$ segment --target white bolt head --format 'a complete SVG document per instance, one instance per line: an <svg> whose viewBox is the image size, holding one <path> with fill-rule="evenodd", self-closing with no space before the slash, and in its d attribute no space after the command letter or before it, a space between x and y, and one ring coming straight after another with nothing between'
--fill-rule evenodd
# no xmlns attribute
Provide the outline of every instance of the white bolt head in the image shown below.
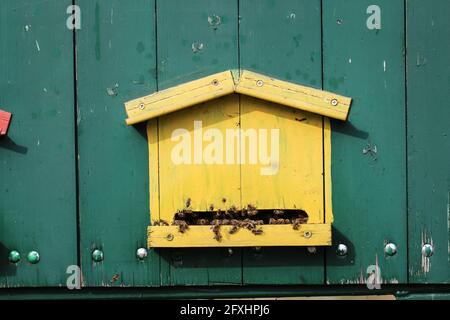
<svg viewBox="0 0 450 320"><path fill-rule="evenodd" d="M139 248L139 250L138 248L136 254L139 259L143 259L147 257L148 253L147 249L143 248Z"/></svg>

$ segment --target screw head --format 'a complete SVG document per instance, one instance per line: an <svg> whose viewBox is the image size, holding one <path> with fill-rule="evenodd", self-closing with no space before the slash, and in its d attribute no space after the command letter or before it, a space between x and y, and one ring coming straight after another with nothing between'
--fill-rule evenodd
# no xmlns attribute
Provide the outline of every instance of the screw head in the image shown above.
<svg viewBox="0 0 450 320"><path fill-rule="evenodd" d="M257 80L256 84L258 87L262 87L264 83L263 82L262 80Z"/></svg>
<svg viewBox="0 0 450 320"><path fill-rule="evenodd" d="M228 256L232 256L234 253L233 249L232 248L228 248L227 250L227 254Z"/></svg>
<svg viewBox="0 0 450 320"><path fill-rule="evenodd" d="M136 252L136 257L137 255L138 259L142 260L146 258L148 254L148 252L146 248L138 248Z"/></svg>
<svg viewBox="0 0 450 320"><path fill-rule="evenodd" d="M214 79L211 83L212 85L217 86L219 83L220 82L216 79Z"/></svg>
<svg viewBox="0 0 450 320"><path fill-rule="evenodd" d="M385 249L384 250L386 255L390 256L394 256L397 252L397 247L396 245L392 243L389 243L385 245Z"/></svg>
<svg viewBox="0 0 450 320"><path fill-rule="evenodd" d="M332 99L331 102L332 107L333 106L337 106L338 104L338 100L336 99Z"/></svg>
<svg viewBox="0 0 450 320"><path fill-rule="evenodd" d="M94 262L99 262L103 261L104 257L103 251L99 250L100 249L95 249L92 253L92 258Z"/></svg>
<svg viewBox="0 0 450 320"><path fill-rule="evenodd" d="M140 103L139 105L139 109L141 110L145 109L145 104L144 103Z"/></svg>
<svg viewBox="0 0 450 320"><path fill-rule="evenodd" d="M32 264L36 264L37 263L40 261L40 257L38 252L36 251L32 251L28 253L27 257L27 261Z"/></svg>
<svg viewBox="0 0 450 320"><path fill-rule="evenodd" d="M8 258L9 262L14 263L18 263L20 261L21 257L19 252L15 250L12 250L9 254Z"/></svg>
<svg viewBox="0 0 450 320"><path fill-rule="evenodd" d="M307 249L308 253L313 254L315 254L317 252L317 248L314 246L311 246L307 247Z"/></svg>
<svg viewBox="0 0 450 320"><path fill-rule="evenodd" d="M173 234L169 234L166 236L166 240L171 241L174 239L174 235Z"/></svg>
<svg viewBox="0 0 450 320"><path fill-rule="evenodd" d="M304 233L304 237L307 238L311 238L312 234L312 232L310 231L305 231Z"/></svg>
<svg viewBox="0 0 450 320"><path fill-rule="evenodd" d="M434 249L432 245L430 244L424 244L422 248L422 255L425 257L431 257L433 255L434 251Z"/></svg>
<svg viewBox="0 0 450 320"><path fill-rule="evenodd" d="M336 254L339 256L346 256L348 252L348 248L344 243L343 245L342 243L338 245L336 250Z"/></svg>
<svg viewBox="0 0 450 320"><path fill-rule="evenodd" d="M255 253L261 253L262 249L262 247L254 247L253 249Z"/></svg>

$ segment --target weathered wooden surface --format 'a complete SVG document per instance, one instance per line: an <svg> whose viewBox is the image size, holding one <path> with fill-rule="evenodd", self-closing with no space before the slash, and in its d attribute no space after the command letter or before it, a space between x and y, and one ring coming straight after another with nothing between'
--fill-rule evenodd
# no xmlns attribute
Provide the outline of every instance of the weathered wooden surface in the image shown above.
<svg viewBox="0 0 450 320"><path fill-rule="evenodd" d="M379 267L382 281L388 283L407 282L407 252L406 177L405 94L404 33L403 0L388 0L378 1L382 16L381 29L367 29L365 11L372 2L364 0L324 0L323 5L323 61L324 89L353 97L352 109L347 123L332 121L332 165L334 229L334 244L344 243L350 249L346 258L336 255L336 247L327 250L326 283L364 283L368 276L367 271ZM389 242L396 243L398 250L397 254L391 257L384 254L384 245Z"/></svg>
<svg viewBox="0 0 450 320"><path fill-rule="evenodd" d="M0 2L0 108L14 113L7 137L0 137L0 287L49 286L65 286L68 266L77 264L77 248L75 162L73 60L72 33L65 27L66 9L71 2L67 0L46 2L6 0ZM30 250L36 250L40 255L40 263L33 265L28 263L26 257ZM8 255L11 250L17 250L21 255L21 261L15 265L8 262Z"/></svg>
<svg viewBox="0 0 450 320"><path fill-rule="evenodd" d="M204 0L192 2L187 6L183 0L167 1L158 1L156 6L157 32L158 89L162 90L172 86L225 70L238 68L238 14L237 1ZM178 249L161 251L161 277L162 285L201 285L224 284L241 284L241 249L235 249L233 255L228 255L227 249L212 248L210 249Z"/></svg>
<svg viewBox="0 0 450 320"><path fill-rule="evenodd" d="M148 178L148 156L145 124L131 129L124 122L125 113L123 109L123 103L137 96L141 96L156 89L155 21L153 0L141 0L129 2L119 1L99 1L81 0L76 2L82 9L82 29L77 31L76 44L77 48L78 106L77 118L78 130L78 152L81 252L82 269L86 286L122 286L159 285L159 256L150 250L149 257L144 261L139 261L136 256L136 250L140 247L146 247L146 228L149 223ZM104 262L92 263L91 252L97 248L104 251Z"/></svg>
<svg viewBox="0 0 450 320"><path fill-rule="evenodd" d="M450 95L450 24L449 20L450 2L446 0L428 2L407 0L407 19L408 23L407 44L408 48L407 79L408 107L407 111L408 155L408 201L409 279L411 283L450 283L450 277L450 121L450 109L449 105ZM429 258L421 256L422 246L427 243L434 245L434 254Z"/></svg>
<svg viewBox="0 0 450 320"><path fill-rule="evenodd" d="M260 1L253 0L239 2L240 27L239 31L240 49L240 67L246 69L273 76L280 79L320 89L322 80L321 67L321 20L320 1L316 0L288 1ZM243 262L243 284L324 284L324 276L323 251L319 248L315 254L309 254L306 248L264 248L260 251L256 251L252 248L244 249Z"/></svg>
<svg viewBox="0 0 450 320"><path fill-rule="evenodd" d="M225 226L221 226L220 231L222 236L221 241L214 240L214 234L211 230L211 226L207 225L203 226L190 226L186 232L180 232L178 226L149 226L148 231L149 240L148 243L149 247L178 247L182 248L215 247L222 247L226 248L237 247L265 247L270 246L274 247L297 246L326 246L331 245L331 224L302 224L297 229L293 229L292 225L262 225L257 228L263 232L259 235L254 234L249 230L243 228L232 234L229 232L233 227L229 225Z"/></svg>
<svg viewBox="0 0 450 320"><path fill-rule="evenodd" d="M81 261L86 286L131 286L245 284L308 284L363 283L369 265L380 266L382 280L391 283L449 283L448 223L449 157L448 133L449 65L449 5L447 0L425 1L404 0L369 0L255 1L196 1L187 6L185 1L165 0L107 1L76 0L82 11L82 29L76 32L78 112L74 107L73 32L66 28L66 9L73 1L0 1L0 108L14 113L8 137L0 139L0 286L65 286L67 266ZM123 102L163 89L218 72L239 67L319 89L324 89L354 98L348 124L332 120L332 181L335 244L346 243L350 251L346 258L338 258L333 245L325 257L322 248L311 254L305 248L232 249L190 249L149 251L149 257L141 263L136 257L136 248L146 246L146 229L150 222L149 209L148 153L145 124L132 129L124 124ZM367 28L367 8L375 3L381 7L381 30ZM435 255L424 261L420 252L422 243L433 241ZM16 266L7 263L7 254L12 248L20 251L23 260ZM26 263L26 253L34 249L41 253L41 260L36 266ZM95 246L104 249L104 263L92 263L91 252ZM385 256L383 249L386 241L396 243L399 252L393 257ZM76 220L77 172L79 181L79 226ZM77 254L77 227L79 232L81 255ZM78 123L78 136L75 140L75 119Z"/></svg>

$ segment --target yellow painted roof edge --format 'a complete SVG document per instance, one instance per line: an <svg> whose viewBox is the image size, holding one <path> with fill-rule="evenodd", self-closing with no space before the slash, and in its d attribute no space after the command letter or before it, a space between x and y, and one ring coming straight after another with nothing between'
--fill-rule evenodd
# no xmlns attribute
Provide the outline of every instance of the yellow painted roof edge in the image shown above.
<svg viewBox="0 0 450 320"><path fill-rule="evenodd" d="M125 103L127 115L126 124L131 125L145 121L223 96L234 93L242 94L268 101L333 118L341 120L347 120L352 99L334 93L296 84L246 70L228 70L188 82L129 101Z"/></svg>

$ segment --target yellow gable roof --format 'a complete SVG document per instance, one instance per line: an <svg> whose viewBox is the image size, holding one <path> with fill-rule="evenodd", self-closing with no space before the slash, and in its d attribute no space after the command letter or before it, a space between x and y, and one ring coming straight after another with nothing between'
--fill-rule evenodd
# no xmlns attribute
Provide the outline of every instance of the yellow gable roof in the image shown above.
<svg viewBox="0 0 450 320"><path fill-rule="evenodd" d="M157 92L150 95L135 99L125 103L127 115L126 124L131 125L151 119L226 95L234 93L242 94L314 113L341 120L347 120L351 102L351 98L342 96L329 92L292 83L280 80L264 75L245 70L238 71L228 70Z"/></svg>

